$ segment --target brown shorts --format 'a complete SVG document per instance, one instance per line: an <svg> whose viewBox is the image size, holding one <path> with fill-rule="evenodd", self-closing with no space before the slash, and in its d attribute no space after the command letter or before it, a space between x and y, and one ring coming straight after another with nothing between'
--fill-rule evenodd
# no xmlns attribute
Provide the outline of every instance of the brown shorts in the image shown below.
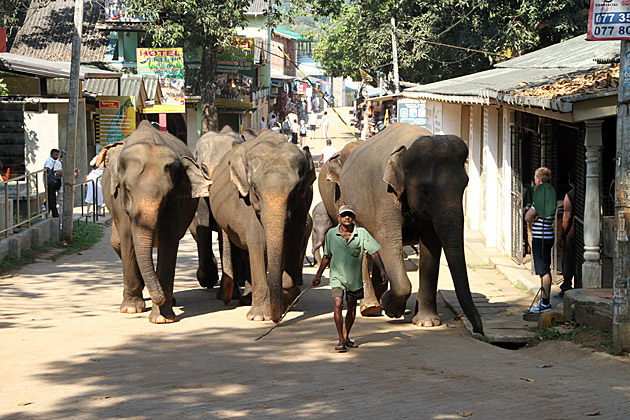
<svg viewBox="0 0 630 420"><path fill-rule="evenodd" d="M356 304L358 300L363 299L364 297L364 293L363 288L353 291L345 291L346 299L347 303ZM338 297L343 298L344 294L344 289L337 287L332 287L332 298Z"/></svg>

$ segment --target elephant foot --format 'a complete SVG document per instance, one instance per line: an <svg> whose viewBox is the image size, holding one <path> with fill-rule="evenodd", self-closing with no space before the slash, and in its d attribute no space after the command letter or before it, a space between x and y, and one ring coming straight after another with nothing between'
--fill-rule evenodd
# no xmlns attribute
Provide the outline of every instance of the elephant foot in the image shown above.
<svg viewBox="0 0 630 420"><path fill-rule="evenodd" d="M172 306L162 305L163 306L158 306L154 304L151 311L149 315L149 321L152 323L159 324L172 323L176 321L176 317L173 311Z"/></svg>
<svg viewBox="0 0 630 420"><path fill-rule="evenodd" d="M286 310L288 306L292 304L295 299L299 296L300 292L300 288L295 286L289 289L283 289L283 310ZM295 302L292 307L296 307L298 303L299 302Z"/></svg>
<svg viewBox="0 0 630 420"><path fill-rule="evenodd" d="M435 311L428 309L423 310L419 310L416 314L412 319L413 324L419 327L433 327L441 325L441 321L439 315Z"/></svg>
<svg viewBox="0 0 630 420"><path fill-rule="evenodd" d="M242 295L241 290L236 283L233 287L231 300L238 300L240 305L244 305L241 303ZM217 300L224 300L224 294L225 294L223 285L221 285L221 287L217 290L216 295ZM247 306L251 305L251 294L248 296L250 297L250 301L248 305Z"/></svg>
<svg viewBox="0 0 630 420"><path fill-rule="evenodd" d="M214 287L217 283L219 279L218 272L216 271L207 273L203 270L199 268L196 273L197 279L201 287L210 289Z"/></svg>
<svg viewBox="0 0 630 420"><path fill-rule="evenodd" d="M251 321L272 321L270 310L268 305L253 305L247 314L247 319Z"/></svg>
<svg viewBox="0 0 630 420"><path fill-rule="evenodd" d="M144 311L146 306L143 297L129 297L124 299L120 306L120 312L130 314L140 313Z"/></svg>
<svg viewBox="0 0 630 420"><path fill-rule="evenodd" d="M406 306L406 302L410 294L407 294L402 296L398 296L394 294L390 289L382 295L381 300L381 306L385 312L386 315L391 318L399 318L403 316L405 312Z"/></svg>
<svg viewBox="0 0 630 420"><path fill-rule="evenodd" d="M362 316L368 316L377 314L381 309L380 305L372 303L367 303L363 304L363 302L360 307L360 312Z"/></svg>
<svg viewBox="0 0 630 420"><path fill-rule="evenodd" d="M242 306L251 306L252 304L252 296L251 291L250 293L244 294L239 298L239 304Z"/></svg>

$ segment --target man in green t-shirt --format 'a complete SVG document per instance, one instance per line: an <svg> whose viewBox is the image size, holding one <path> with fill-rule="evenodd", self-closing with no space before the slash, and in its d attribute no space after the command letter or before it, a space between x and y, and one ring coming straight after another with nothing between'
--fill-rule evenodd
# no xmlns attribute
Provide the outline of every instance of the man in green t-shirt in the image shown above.
<svg viewBox="0 0 630 420"><path fill-rule="evenodd" d="M388 278L378 251L381 247L365 229L354 225L355 212L350 205L344 205L339 208L338 217L339 225L328 230L325 239L323 250L324 255L319 268L313 280L313 286L319 286L323 272L330 262L330 281L334 303L334 319L339 337L339 341L334 350L342 352L359 346L348 337L356 316L357 301L363 298L362 259L365 251L371 255L376 266L380 270L382 281L386 283ZM345 332L342 312L344 293L348 302L345 326Z"/></svg>

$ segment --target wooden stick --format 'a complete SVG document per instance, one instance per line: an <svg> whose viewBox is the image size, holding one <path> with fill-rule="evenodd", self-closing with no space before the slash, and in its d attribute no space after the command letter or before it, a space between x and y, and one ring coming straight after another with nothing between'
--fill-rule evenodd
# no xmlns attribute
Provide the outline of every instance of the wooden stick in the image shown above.
<svg viewBox="0 0 630 420"><path fill-rule="evenodd" d="M254 340L257 341L268 335L274 329L279 326L282 321L288 312L304 293L305 293L313 287L311 284L310 286L303 290L294 300L287 308L281 317L280 320L265 333Z"/></svg>

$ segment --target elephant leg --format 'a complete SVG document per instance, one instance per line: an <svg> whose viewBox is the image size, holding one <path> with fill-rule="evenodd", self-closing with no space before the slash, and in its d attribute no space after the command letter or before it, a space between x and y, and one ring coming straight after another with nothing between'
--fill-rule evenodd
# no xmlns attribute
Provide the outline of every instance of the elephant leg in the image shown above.
<svg viewBox="0 0 630 420"><path fill-rule="evenodd" d="M142 294L144 283L142 276L139 270L130 231L128 223L121 223L123 230L123 235L120 234L116 225L112 224L112 231L110 239L113 248L119 256L121 260L123 269L123 280L124 284L123 293L123 300L120 306L120 312L132 314L143 312L146 306Z"/></svg>
<svg viewBox="0 0 630 420"><path fill-rule="evenodd" d="M209 289L214 287L218 281L219 278L218 273L217 261L212 249L212 231L208 226L196 225L194 237L197 243L199 266L196 273L197 280L201 286ZM191 225L191 234L193 230Z"/></svg>
<svg viewBox="0 0 630 420"><path fill-rule="evenodd" d="M247 314L247 319L257 321L271 321L271 310L269 288L267 282L267 271L266 266L265 251L263 245L249 248L249 257L252 280L252 299L251 308ZM256 243L260 244L264 244L264 239L261 238L258 242L248 240L248 244Z"/></svg>
<svg viewBox="0 0 630 420"><path fill-rule="evenodd" d="M157 275L165 297L165 303L160 306L153 304L149 318L150 322L159 324L175 322L176 318L173 308L173 289L177 254L179 243L179 239L178 224L167 222L178 219L179 213L176 205L167 207L164 214L163 221L160 225L158 231Z"/></svg>
<svg viewBox="0 0 630 420"><path fill-rule="evenodd" d="M220 234L221 240L220 240L222 264L222 276L220 289L217 294L217 298L223 301L226 305L229 304L233 296L234 283L233 260L232 245L226 232L221 229Z"/></svg>
<svg viewBox="0 0 630 420"><path fill-rule="evenodd" d="M405 269L402 252L402 239L400 238L392 244L392 240L388 238L388 241L378 242L384 245L379 252L390 281L390 289L383 293L380 299L381 306L388 317L397 318L401 317L405 313L407 300L411 293L411 285Z"/></svg>
<svg viewBox="0 0 630 420"><path fill-rule="evenodd" d="M436 298L440 259L442 247L438 237L432 225L420 232L419 255L420 262L419 271L419 289L417 297L417 311L412 320L413 324L423 327L439 326L441 323L437 308Z"/></svg>
<svg viewBox="0 0 630 420"><path fill-rule="evenodd" d="M366 316L373 315L379 312L381 308L374 289L372 281L370 277L370 265L371 259L365 252L362 259L362 272L364 292L364 297L361 301L360 310L362 316Z"/></svg>
<svg viewBox="0 0 630 420"><path fill-rule="evenodd" d="M249 253L246 251L242 251L242 255L244 264L245 273L243 289L243 293L239 300L239 304L243 306L252 306L252 283L251 266L249 262Z"/></svg>

